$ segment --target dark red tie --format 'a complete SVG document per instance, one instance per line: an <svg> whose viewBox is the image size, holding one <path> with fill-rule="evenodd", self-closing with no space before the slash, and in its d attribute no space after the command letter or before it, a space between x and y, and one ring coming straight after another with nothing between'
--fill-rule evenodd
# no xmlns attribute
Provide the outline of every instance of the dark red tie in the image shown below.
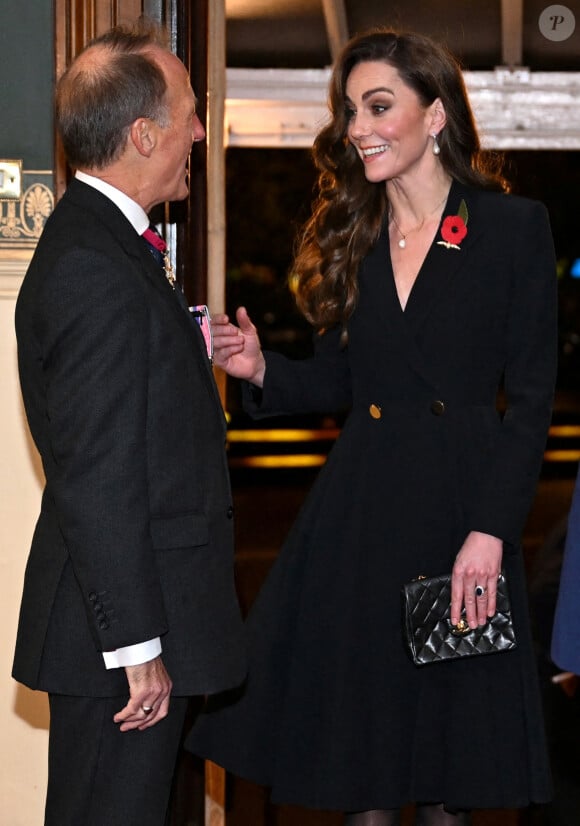
<svg viewBox="0 0 580 826"><path fill-rule="evenodd" d="M163 268L165 263L164 258L167 249L167 245L164 239L160 235L152 224L142 234L149 247L151 253L157 262Z"/></svg>
<svg viewBox="0 0 580 826"><path fill-rule="evenodd" d="M167 251L167 245L165 241L159 234L156 230L153 225L149 225L151 226L143 232L143 236L147 241L150 244L156 249L163 254Z"/></svg>

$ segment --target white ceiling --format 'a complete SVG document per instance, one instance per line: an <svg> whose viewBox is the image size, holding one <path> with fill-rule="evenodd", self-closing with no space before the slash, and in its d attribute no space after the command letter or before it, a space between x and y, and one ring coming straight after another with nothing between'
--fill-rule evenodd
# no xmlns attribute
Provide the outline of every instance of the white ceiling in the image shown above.
<svg viewBox="0 0 580 826"><path fill-rule="evenodd" d="M565 0L565 5L576 18L578 28L572 36L562 41L551 41L540 32L539 17L551 4L548 0L226 0L228 66L262 68L320 68L331 64L333 39L337 31L344 38L377 25L416 30L445 42L470 70L492 69L501 64L513 63L544 71L580 71L580 0Z"/></svg>
<svg viewBox="0 0 580 826"><path fill-rule="evenodd" d="M332 57L349 36L377 25L420 31L444 42L460 59L464 68L469 95L486 147L504 149L580 149L580 0L566 0L570 18L579 24L567 38L558 41L544 35L539 20L549 4L542 0L345 0L226 0L227 97L226 102L226 144L232 146L309 147L326 115L326 91Z"/></svg>

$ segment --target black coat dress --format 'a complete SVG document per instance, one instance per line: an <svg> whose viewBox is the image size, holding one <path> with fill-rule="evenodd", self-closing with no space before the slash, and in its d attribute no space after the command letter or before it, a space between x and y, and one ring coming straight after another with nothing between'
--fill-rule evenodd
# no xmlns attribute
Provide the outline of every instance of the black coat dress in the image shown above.
<svg viewBox="0 0 580 826"><path fill-rule="evenodd" d="M441 245L438 231L403 313L395 290L387 235L383 235L360 267L358 305L348 324L348 348L341 349L336 331L323 336L314 359L295 363L269 353L262 399L248 404L256 415L330 409L350 401L351 413L279 556L248 620L251 659L248 679L239 699L201 717L190 738L188 747L240 775L272 787L274 801L338 810L395 808L410 801L443 802L454 808L517 807L549 798L550 787L519 540L538 478L550 418L556 362L556 283L553 249L546 212L540 203L453 185L444 215L456 215L463 199L468 209L467 235L457 249ZM416 575L447 572L470 529L501 537L519 647L505 654L416 668L406 653L401 635L401 588ZM502 379L508 406L504 416L496 411L496 398ZM379 419L370 414L371 404L381 409Z"/></svg>

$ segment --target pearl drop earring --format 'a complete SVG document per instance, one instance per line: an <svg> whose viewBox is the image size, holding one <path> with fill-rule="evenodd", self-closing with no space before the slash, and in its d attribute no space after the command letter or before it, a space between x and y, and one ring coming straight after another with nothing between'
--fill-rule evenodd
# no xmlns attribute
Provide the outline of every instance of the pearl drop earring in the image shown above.
<svg viewBox="0 0 580 826"><path fill-rule="evenodd" d="M434 155L439 155L441 150L437 140L437 135L438 134L434 133L430 136L433 138L433 145L432 150Z"/></svg>

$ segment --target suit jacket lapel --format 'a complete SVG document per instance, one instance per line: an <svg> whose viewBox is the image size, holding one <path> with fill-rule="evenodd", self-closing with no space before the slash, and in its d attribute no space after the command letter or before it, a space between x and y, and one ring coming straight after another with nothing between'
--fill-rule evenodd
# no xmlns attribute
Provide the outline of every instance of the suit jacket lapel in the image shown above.
<svg viewBox="0 0 580 826"><path fill-rule="evenodd" d="M141 267L158 290L162 292L165 299L170 305L178 323L182 326L193 339L192 350L194 356L200 364L209 391L223 415L223 409L213 374L211 363L208 357L206 344L199 326L189 312L186 299L180 291L181 288L177 284L174 289L167 279L163 271L147 248L146 242L137 236L140 248L139 262ZM132 253L128 250L128 254Z"/></svg>
<svg viewBox="0 0 580 826"><path fill-rule="evenodd" d="M128 259L134 262L135 269L141 274L145 276L166 303L170 306L178 324L184 328L192 341L192 355L200 365L208 390L215 400L223 417L223 409L207 353L204 339L200 329L185 307L181 306L179 300L161 269L149 251L146 243L135 231L133 227L114 203L100 192L74 178L69 185L63 197L68 198L84 209L94 213L96 217L118 241Z"/></svg>

